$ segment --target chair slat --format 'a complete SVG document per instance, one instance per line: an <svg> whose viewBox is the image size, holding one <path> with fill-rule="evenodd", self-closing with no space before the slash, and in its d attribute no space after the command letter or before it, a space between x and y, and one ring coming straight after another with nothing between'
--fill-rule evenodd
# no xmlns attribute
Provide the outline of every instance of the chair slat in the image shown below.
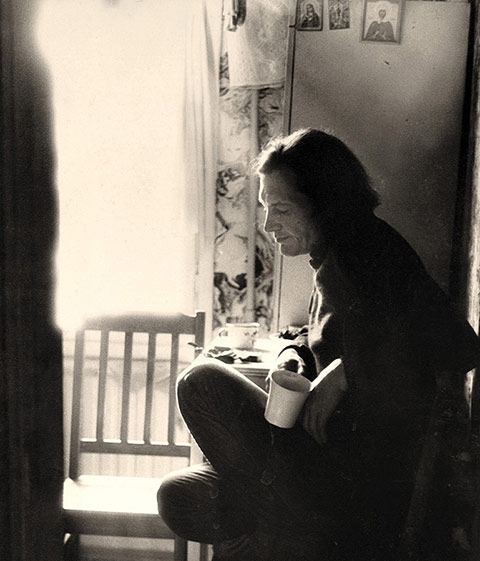
<svg viewBox="0 0 480 561"><path fill-rule="evenodd" d="M197 319L195 325L195 341L198 345L195 351L195 356L197 356L202 352L201 349L204 345L205 339L205 328L206 316L205 312L197 312Z"/></svg>
<svg viewBox="0 0 480 561"><path fill-rule="evenodd" d="M152 414L153 392L154 384L153 386L155 365L156 345L156 333L149 333L148 344L147 364L146 381L145 409L144 426L144 434L143 438L145 443L151 443L151 418Z"/></svg>
<svg viewBox="0 0 480 561"><path fill-rule="evenodd" d="M189 334L194 334L197 323L196 315L174 314L167 314L163 315L153 314L131 314L125 315L104 316L86 319L83 329L88 330L98 330L107 329L111 331L128 332L143 332L170 333L175 332Z"/></svg>
<svg viewBox="0 0 480 561"><path fill-rule="evenodd" d="M84 346L85 336L84 331L77 331L75 339L74 362L73 384L72 391L72 402L70 446L69 474L71 478L76 478L79 474L80 431L81 398L83 377L84 351Z"/></svg>
<svg viewBox="0 0 480 561"><path fill-rule="evenodd" d="M106 385L106 378L108 359L109 337L109 332L104 330L101 333L99 365L98 390L97 407L96 437L98 441L102 441L104 437L104 419L105 407Z"/></svg>
<svg viewBox="0 0 480 561"><path fill-rule="evenodd" d="M179 344L179 333L172 333L171 344L170 366L168 406L168 428L167 437L168 443L173 445L175 442L175 426L176 394L175 390L176 386L176 380L178 372Z"/></svg>
<svg viewBox="0 0 480 561"><path fill-rule="evenodd" d="M121 421L120 438L122 442L127 442L128 438L129 409L130 399L131 374L132 366L133 332L125 332L124 355L123 381L122 394Z"/></svg>
<svg viewBox="0 0 480 561"><path fill-rule="evenodd" d="M142 442L131 442L109 441L97 442L96 440L82 439L80 442L80 449L82 453L95 453L124 454L153 456L189 457L191 448L189 444L177 445L172 445L164 443L159 443L145 444Z"/></svg>
<svg viewBox="0 0 480 561"><path fill-rule="evenodd" d="M80 475L79 453L112 454L127 454L153 456L189 457L190 445L185 443L181 445L175 444L176 396L176 380L180 365L179 350L180 335L184 334L193 336L197 345L204 346L205 313L199 311L194 317L181 314L162 315L156 314L134 314L119 316L106 316L86 320L82 328L77 331L75 344L70 459L69 476L74 479ZM170 346L171 350L169 380L167 434L162 442L152 441L155 391L155 371L157 364L158 345L157 334L167 334L171 335ZM83 406L92 407L88 395L84 395L85 374L84 370L87 358L86 345L86 331L98 331L105 332L100 341L100 357L89 352L99 363L99 391L96 399L97 407L96 417L98 426L91 438L81 438L82 423L80 418ZM121 409L120 432L114 439L105 438L107 415L107 391L108 365L115 354L115 360L123 360ZM145 394L145 411L138 420L143 421L143 436L138 436L139 440L128 440L131 397L133 365L134 360L146 361ZM134 333L148 333L147 356L142 358L133 355L133 344L137 345ZM125 334L125 339L118 349L112 337L106 335L113 331Z"/></svg>

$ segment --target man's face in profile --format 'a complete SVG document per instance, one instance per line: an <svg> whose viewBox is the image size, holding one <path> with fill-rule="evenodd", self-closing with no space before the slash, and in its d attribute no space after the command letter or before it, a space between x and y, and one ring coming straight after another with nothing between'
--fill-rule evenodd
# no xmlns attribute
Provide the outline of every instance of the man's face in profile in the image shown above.
<svg viewBox="0 0 480 561"><path fill-rule="evenodd" d="M281 170L277 170L261 176L261 187L259 199L265 210L264 230L273 234L275 240L280 246L280 252L287 256L295 256L309 253L316 244L324 243L317 228L317 222L312 215L312 204L305 195L298 192L293 176Z"/></svg>

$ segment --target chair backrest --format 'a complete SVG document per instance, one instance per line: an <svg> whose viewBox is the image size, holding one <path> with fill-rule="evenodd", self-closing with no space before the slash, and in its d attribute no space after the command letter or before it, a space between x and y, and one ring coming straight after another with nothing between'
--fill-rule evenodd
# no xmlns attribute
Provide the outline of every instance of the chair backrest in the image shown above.
<svg viewBox="0 0 480 561"><path fill-rule="evenodd" d="M472 544L478 555L479 545L480 511L472 521L472 513L475 501L480 505L480 489L473 470L479 468L478 428L478 384L473 392L467 391L471 384L471 371L464 378L456 376L438 378L437 390L416 474L416 479L398 558L404 560L447 558L452 561L466 560Z"/></svg>
<svg viewBox="0 0 480 561"><path fill-rule="evenodd" d="M131 455L188 457L190 453L190 443L177 444L175 440L175 413L176 407L175 386L181 365L179 361L180 337L188 334L196 346L195 356L204 345L205 333L205 313L197 311L196 315L177 314L173 315L135 314L115 316L105 316L88 319L76 333L73 372L72 407L69 476L73 479L79 477L80 453L107 454L127 454ZM141 333L147 341L145 362L146 368L144 383L143 439L129 440L129 425L134 338ZM157 442L152 439L152 413L156 367L159 363L158 336L165 340L169 334L169 352L165 353L165 343L161 349L161 361L165 365L166 356L170 364L165 376L168 386L168 417L166 441ZM107 378L111 356L109 351L113 337L121 337L123 350L115 356L116 365L121 361L120 402L117 408L119 412L118 433L114 438L105 438ZM85 438L81 434L81 414L85 407L85 401L91 400L91 395L85 395L85 363L95 359L96 393L96 415L94 433ZM88 337L91 333L99 339L99 352L93 356L88 356Z"/></svg>

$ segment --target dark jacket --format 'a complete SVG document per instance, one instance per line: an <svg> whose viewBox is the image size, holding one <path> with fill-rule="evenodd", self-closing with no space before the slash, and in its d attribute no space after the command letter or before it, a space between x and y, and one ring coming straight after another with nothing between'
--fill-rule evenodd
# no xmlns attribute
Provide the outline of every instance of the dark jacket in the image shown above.
<svg viewBox="0 0 480 561"><path fill-rule="evenodd" d="M437 387L437 380L442 373L449 373L453 409L461 408L463 374L480 364L480 341L468 323L455 312L444 293L432 279L411 246L385 222L373 216L360 227L339 233L322 263L312 260L315 271L315 282L310 304L309 336L294 342L306 362L317 372L339 356L343 359L349 389L327 426L328 441L322 451L322 466L326 457L332 458L337 479L336 500L340 516L346 516L345 526L351 534L347 539L352 544L370 540L374 544L383 543L385 548L395 548L395 542L404 526L424 437Z"/></svg>

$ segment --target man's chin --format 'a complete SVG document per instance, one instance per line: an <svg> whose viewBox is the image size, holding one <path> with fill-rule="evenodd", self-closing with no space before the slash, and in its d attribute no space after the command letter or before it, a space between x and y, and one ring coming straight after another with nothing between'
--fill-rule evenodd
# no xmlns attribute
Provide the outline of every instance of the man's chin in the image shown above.
<svg viewBox="0 0 480 561"><path fill-rule="evenodd" d="M279 250L280 252L283 256L294 257L301 255L305 255L309 253L309 250L303 248L295 247L290 247L287 245L279 244Z"/></svg>
<svg viewBox="0 0 480 561"><path fill-rule="evenodd" d="M292 248L286 247L282 245L280 245L280 253L284 256L292 257L296 256L300 254L299 252Z"/></svg>

